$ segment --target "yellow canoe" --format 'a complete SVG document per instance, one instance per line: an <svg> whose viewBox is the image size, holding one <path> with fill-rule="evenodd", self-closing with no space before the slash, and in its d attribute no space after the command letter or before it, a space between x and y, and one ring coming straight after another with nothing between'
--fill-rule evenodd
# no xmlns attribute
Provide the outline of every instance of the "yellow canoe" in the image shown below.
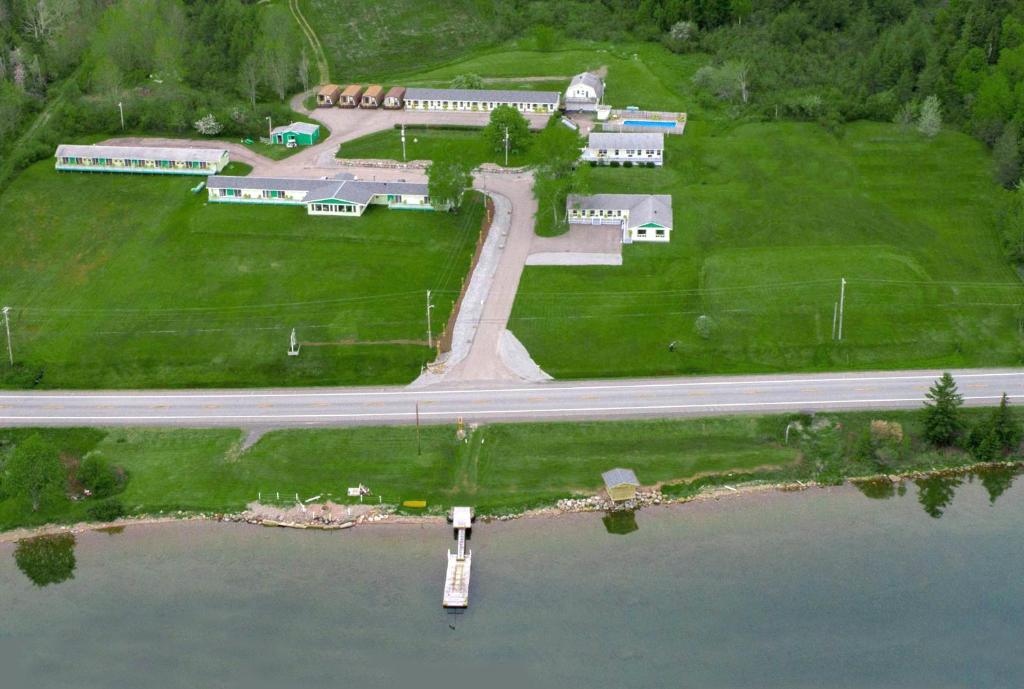
<svg viewBox="0 0 1024 689"><path fill-rule="evenodd" d="M414 508L422 508L426 507L427 503L425 500L406 500L408 501L403 501L402 505L405 507Z"/></svg>

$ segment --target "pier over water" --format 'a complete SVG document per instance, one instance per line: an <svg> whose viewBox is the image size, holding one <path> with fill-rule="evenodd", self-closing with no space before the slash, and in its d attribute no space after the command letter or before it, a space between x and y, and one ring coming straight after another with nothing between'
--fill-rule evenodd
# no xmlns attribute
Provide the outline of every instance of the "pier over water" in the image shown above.
<svg viewBox="0 0 1024 689"><path fill-rule="evenodd" d="M473 511L471 507L454 507L452 511L452 522L457 535L457 549L455 553L449 550L443 599L443 608L467 608L471 573L472 553L466 549L467 532L472 528Z"/></svg>

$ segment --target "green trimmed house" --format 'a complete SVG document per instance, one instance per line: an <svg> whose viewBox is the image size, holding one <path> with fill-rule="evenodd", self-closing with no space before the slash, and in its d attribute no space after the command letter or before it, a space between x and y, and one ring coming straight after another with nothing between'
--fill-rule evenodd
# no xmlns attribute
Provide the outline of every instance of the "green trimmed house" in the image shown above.
<svg viewBox="0 0 1024 689"><path fill-rule="evenodd" d="M320 127L316 124L301 122L294 122L287 125L277 127L271 130L271 141L275 144L282 144L290 147L300 145L311 145L316 143L319 138Z"/></svg>
<svg viewBox="0 0 1024 689"><path fill-rule="evenodd" d="M584 195L570 194L567 198L567 219L570 224L585 225L619 225L622 230L622 243L630 243L634 241L659 242L670 242L672 227L672 197L668 195L620 194L606 194Z"/></svg>
<svg viewBox="0 0 1024 689"><path fill-rule="evenodd" d="M207 182L208 200L214 203L230 203L305 206L308 215L361 216L371 204L386 206L390 209L417 210L447 210L447 205L436 208L430 201L427 183L362 181L347 173L342 173L331 179L268 178L213 175Z"/></svg>

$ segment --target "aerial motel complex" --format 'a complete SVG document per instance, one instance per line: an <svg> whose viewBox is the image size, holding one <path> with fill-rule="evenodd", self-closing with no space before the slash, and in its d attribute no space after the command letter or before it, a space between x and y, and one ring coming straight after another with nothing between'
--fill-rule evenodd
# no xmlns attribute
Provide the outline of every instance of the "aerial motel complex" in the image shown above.
<svg viewBox="0 0 1024 689"><path fill-rule="evenodd" d="M77 145L59 145L56 151L56 170L61 171L115 172L153 174L209 175L219 173L230 162L227 149L178 147L160 147Z"/></svg>
<svg viewBox="0 0 1024 689"><path fill-rule="evenodd" d="M634 241L661 242L670 242L672 226L672 197L667 195L621 194L606 194L584 195L570 194L567 199L567 219L570 224L583 225L619 225L622 230L622 243L630 243Z"/></svg>
<svg viewBox="0 0 1024 689"><path fill-rule="evenodd" d="M522 112L553 113L559 108L561 95L557 92L502 90L407 88L404 97L404 102L406 110L433 111L480 111L487 112L504 105L511 106Z"/></svg>
<svg viewBox="0 0 1024 689"><path fill-rule="evenodd" d="M362 181L344 173L332 179L263 178L256 177L212 176L207 184L209 202L281 205L303 205L309 215L362 216L369 205L384 205L391 209L438 210L430 201L426 183Z"/></svg>

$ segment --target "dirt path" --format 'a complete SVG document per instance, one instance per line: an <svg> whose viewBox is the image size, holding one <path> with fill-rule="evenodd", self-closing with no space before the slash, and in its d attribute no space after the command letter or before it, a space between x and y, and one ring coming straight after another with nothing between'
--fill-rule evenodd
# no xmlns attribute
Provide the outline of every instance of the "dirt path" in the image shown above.
<svg viewBox="0 0 1024 689"><path fill-rule="evenodd" d="M301 11L299 4L299 0L289 0L289 8L299 27L305 36L311 48L318 67L319 77L319 83L324 84L329 83L330 79L329 70L329 64L326 58L323 48L315 31L305 18Z"/></svg>

